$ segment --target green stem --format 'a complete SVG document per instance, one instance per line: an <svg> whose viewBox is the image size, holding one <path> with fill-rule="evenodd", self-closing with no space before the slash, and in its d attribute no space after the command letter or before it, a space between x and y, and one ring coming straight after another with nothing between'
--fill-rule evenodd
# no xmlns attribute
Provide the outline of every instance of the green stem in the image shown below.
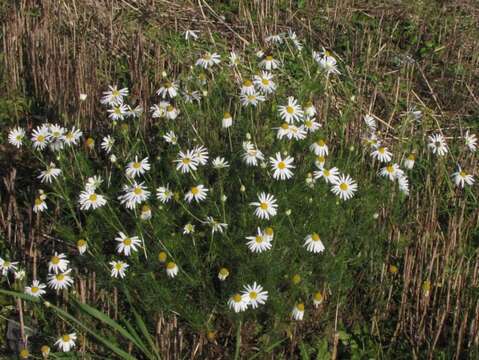
<svg viewBox="0 0 479 360"><path fill-rule="evenodd" d="M240 354L241 342L241 334L242 324L242 320L239 320L236 337L235 353L234 358L235 360L239 359Z"/></svg>

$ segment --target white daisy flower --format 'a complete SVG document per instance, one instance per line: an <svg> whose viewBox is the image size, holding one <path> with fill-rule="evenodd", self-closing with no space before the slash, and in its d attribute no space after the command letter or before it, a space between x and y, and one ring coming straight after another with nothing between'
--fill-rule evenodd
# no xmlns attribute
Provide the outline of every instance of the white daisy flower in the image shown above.
<svg viewBox="0 0 479 360"><path fill-rule="evenodd" d="M387 147L383 146L379 146L374 148L376 149L372 152L371 153L371 157L372 155L373 159L377 159L381 162L390 162L392 158L392 153L389 151L388 151Z"/></svg>
<svg viewBox="0 0 479 360"><path fill-rule="evenodd" d="M192 151L193 160L197 162L198 164L202 165L206 165L208 162L208 155L209 157L208 151L206 147L202 145L198 146L195 146Z"/></svg>
<svg viewBox="0 0 479 360"><path fill-rule="evenodd" d="M186 103L200 102L201 100L202 95L201 94L199 91L191 91L187 89L185 89L182 93Z"/></svg>
<svg viewBox="0 0 479 360"><path fill-rule="evenodd" d="M166 142L172 144L172 145L176 145L178 141L178 139L174 131L171 130L167 132L163 137Z"/></svg>
<svg viewBox="0 0 479 360"><path fill-rule="evenodd" d="M313 174L315 179L323 178L324 179L326 183L334 183L338 181L339 177L339 170L335 167L328 169L326 169L323 165L318 171L314 171Z"/></svg>
<svg viewBox="0 0 479 360"><path fill-rule="evenodd" d="M256 107L260 102L264 102L266 100L264 96L256 93L254 94L248 95L244 94L240 95L240 101L243 106L247 106L251 105Z"/></svg>
<svg viewBox="0 0 479 360"><path fill-rule="evenodd" d="M300 105L299 105L297 100L293 97L288 97L288 104L286 105L279 106L278 109L281 119L285 121L290 124L294 123L294 122L298 121L298 122L303 120L304 113Z"/></svg>
<svg viewBox="0 0 479 360"><path fill-rule="evenodd" d="M178 86L177 82L173 81L167 81L157 90L156 94L161 97L164 98L168 98L166 97L172 98L176 97L178 94Z"/></svg>
<svg viewBox="0 0 479 360"><path fill-rule="evenodd" d="M62 253L58 254L59 253L55 252L54 256L52 256L49 262L48 267L48 271L51 272L55 273L64 272L67 270L69 262L70 261L66 259L66 255Z"/></svg>
<svg viewBox="0 0 479 360"><path fill-rule="evenodd" d="M226 279L229 275L229 271L228 269L223 267L223 268L220 269L218 273L218 279L222 281L226 280Z"/></svg>
<svg viewBox="0 0 479 360"><path fill-rule="evenodd" d="M5 260L0 257L0 269L2 273L3 277L7 275L9 271L13 271L12 272L17 270L17 266L18 262L12 262L8 260Z"/></svg>
<svg viewBox="0 0 479 360"><path fill-rule="evenodd" d="M126 176L130 178L135 178L135 177L143 175L146 171L149 171L151 167L148 160L148 157L145 158L138 162L138 158L139 157L135 156L135 160L131 162L129 162L125 170Z"/></svg>
<svg viewBox="0 0 479 360"><path fill-rule="evenodd" d="M299 303L295 305L292 311L292 316L294 320L298 320L299 321L303 320L304 314L304 310L305 308L303 303Z"/></svg>
<svg viewBox="0 0 479 360"><path fill-rule="evenodd" d="M140 117L144 110L142 106L138 105L134 108L133 108L129 105L127 105L128 110L127 111L126 115L127 117L138 118Z"/></svg>
<svg viewBox="0 0 479 360"><path fill-rule="evenodd" d="M325 51L324 50L323 54L317 53L313 51L313 57L316 61L320 67L326 74L326 75L335 74L340 74L340 72L337 67L337 63L336 59L332 56L331 56L329 52Z"/></svg>
<svg viewBox="0 0 479 360"><path fill-rule="evenodd" d="M340 175L337 180L333 183L333 187L331 189L332 192L343 200L347 200L353 197L355 192L356 192L358 187L356 182L348 175Z"/></svg>
<svg viewBox="0 0 479 360"><path fill-rule="evenodd" d="M123 279L126 275L126 270L129 266L126 262L120 261L112 261L109 263L111 266L111 277L117 278L119 277Z"/></svg>
<svg viewBox="0 0 479 360"><path fill-rule="evenodd" d="M244 79L242 86L240 90L240 94L243 95L252 95L256 94L256 90L253 83L250 79L246 79L245 81Z"/></svg>
<svg viewBox="0 0 479 360"><path fill-rule="evenodd" d="M115 85L116 86L109 86L109 90L103 92L103 96L100 101L101 103L106 105L113 106L118 105L123 103L123 98L127 96L128 96L129 92L128 88L124 88L120 89Z"/></svg>
<svg viewBox="0 0 479 360"><path fill-rule="evenodd" d="M262 286L254 282L253 285L246 285L244 286L244 290L242 293L242 297L243 295L250 306L254 309L261 305L265 304L268 298L268 291L264 291Z"/></svg>
<svg viewBox="0 0 479 360"><path fill-rule="evenodd" d="M197 160L195 155L196 155L194 150L188 150L185 154L182 150L178 154L178 159L174 161L177 163L176 170L180 170L183 173L188 173L191 171L196 171L198 166L198 160Z"/></svg>
<svg viewBox="0 0 479 360"><path fill-rule="evenodd" d="M30 286L26 286L25 289L25 293L31 296L36 297L40 297L46 293L46 291L44 290L46 287L46 285L41 283L37 280L34 280Z"/></svg>
<svg viewBox="0 0 479 360"><path fill-rule="evenodd" d="M144 204L141 209L140 218L141 220L146 221L151 219L152 217L152 212L150 207L146 204Z"/></svg>
<svg viewBox="0 0 479 360"><path fill-rule="evenodd" d="M313 296L313 303L316 308L323 302L323 296L321 292L319 291L317 291Z"/></svg>
<svg viewBox="0 0 479 360"><path fill-rule="evenodd" d="M278 206L275 199L273 195L262 192L258 196L258 202L253 202L249 204L252 206L256 206L255 214L258 218L263 219L268 219L275 216L277 214L277 210Z"/></svg>
<svg viewBox="0 0 479 360"><path fill-rule="evenodd" d="M435 155L442 156L446 155L448 152L448 147L444 137L440 134L433 134L428 137L429 141L428 146Z"/></svg>
<svg viewBox="0 0 479 360"><path fill-rule="evenodd" d="M232 126L233 120L231 114L228 112L224 112L222 120L222 128L228 128Z"/></svg>
<svg viewBox="0 0 479 360"><path fill-rule="evenodd" d="M19 149L22 145L25 137L25 130L20 127L15 128L11 129L8 135L8 142Z"/></svg>
<svg viewBox="0 0 479 360"><path fill-rule="evenodd" d="M272 239L268 236L267 236L262 232L260 228L257 229L258 232L257 235L253 236L249 236L245 238L249 241L245 244L248 246L249 250L253 252L254 253L260 253L267 250L271 249L272 245L271 243Z"/></svg>
<svg viewBox="0 0 479 360"><path fill-rule="evenodd" d="M409 196L409 181L407 177L408 176L402 175L397 178L398 184L399 189L404 195Z"/></svg>
<svg viewBox="0 0 479 360"><path fill-rule="evenodd" d="M273 75L267 72L263 71L260 75L255 75L254 78L254 84L258 87L259 91L265 94L269 94L273 93L276 89L276 85L273 80Z"/></svg>
<svg viewBox="0 0 479 360"><path fill-rule="evenodd" d="M88 190L95 190L99 188L103 182L102 176L96 175L92 177L90 177L88 178L86 183L85 185L85 189Z"/></svg>
<svg viewBox="0 0 479 360"><path fill-rule="evenodd" d="M321 139L319 139L319 140L311 144L310 149L315 155L320 156L327 156L329 152L328 146L325 140Z"/></svg>
<svg viewBox="0 0 479 360"><path fill-rule="evenodd" d="M183 230L183 234L186 235L193 234L195 231L195 225L189 223L185 225L184 224Z"/></svg>
<svg viewBox="0 0 479 360"><path fill-rule="evenodd" d="M51 183L53 179L57 178L61 173L61 169L57 168L56 167L54 163L53 162L48 166L47 166L46 170L40 172L40 174L37 178L41 180L42 183Z"/></svg>
<svg viewBox="0 0 479 360"><path fill-rule="evenodd" d="M83 134L81 130L77 129L74 127L72 127L72 129L67 131L62 137L62 141L63 140L65 144L70 145L76 145Z"/></svg>
<svg viewBox="0 0 479 360"><path fill-rule="evenodd" d="M95 189L89 188L87 188L87 189L81 192L79 198L80 209L83 210L88 210L91 208L94 210L105 205L107 202L106 198L102 195L95 192Z"/></svg>
<svg viewBox="0 0 479 360"><path fill-rule="evenodd" d="M33 210L35 213L42 212L48 208L46 203L45 201L47 197L43 192L42 193L41 192L37 198L36 196L34 203Z"/></svg>
<svg viewBox="0 0 479 360"><path fill-rule="evenodd" d="M206 69L220 63L221 62L220 57L220 55L216 53L205 52L196 62L195 65L203 68Z"/></svg>
<svg viewBox="0 0 479 360"><path fill-rule="evenodd" d="M231 51L229 57L229 66L238 66L240 63L240 59L238 55L233 51Z"/></svg>
<svg viewBox="0 0 479 360"><path fill-rule="evenodd" d="M200 184L199 185L193 186L188 193L186 193L184 198L189 204L193 200L194 200L199 203L199 202L204 200L206 198L208 190L204 185Z"/></svg>
<svg viewBox="0 0 479 360"><path fill-rule="evenodd" d="M217 158L213 159L212 164L215 169L222 169L226 168L230 166L228 162L222 157L215 157Z"/></svg>
<svg viewBox="0 0 479 360"><path fill-rule="evenodd" d="M242 146L243 146L244 153L242 156L243 160L245 161L247 165L252 166L256 166L258 165L258 161L260 161L264 160L264 156L262 152L258 149L249 141L245 141Z"/></svg>
<svg viewBox="0 0 479 360"><path fill-rule="evenodd" d="M123 254L122 253L126 256L130 256L132 252L137 252L139 247L141 247L141 240L136 236L130 237L120 231L115 239L118 242L117 247L117 251L119 254Z"/></svg>
<svg viewBox="0 0 479 360"><path fill-rule="evenodd" d="M404 174L403 170L401 170L398 164L394 163L395 164L389 164L381 169L379 173L380 173L381 176L389 178L389 180L393 181L400 177L404 175Z"/></svg>
<svg viewBox="0 0 479 360"><path fill-rule="evenodd" d="M228 226L229 225L225 223L221 223L217 221L212 217L211 216L207 216L206 219L205 223L206 223L210 226L212 230L212 234L218 232L222 234L227 228Z"/></svg>
<svg viewBox="0 0 479 360"><path fill-rule="evenodd" d="M135 208L136 205L140 204L145 201L149 198L150 194L143 182L138 184L135 180L130 186L124 184L123 190L124 194L118 197L120 201L126 208L131 209Z"/></svg>
<svg viewBox="0 0 479 360"><path fill-rule="evenodd" d="M280 61L277 60L272 57L274 56L268 55L259 63L259 66L264 69L269 71L277 69L280 65Z"/></svg>
<svg viewBox="0 0 479 360"><path fill-rule="evenodd" d="M309 252L318 253L322 253L325 249L325 248L321 240L319 235L315 232L313 232L313 233L306 236L304 245L307 249Z"/></svg>
<svg viewBox="0 0 479 360"><path fill-rule="evenodd" d="M49 126L45 125L40 126L42 127L37 127L32 133L31 142L32 140L34 149L37 149L42 150L46 147L50 140Z"/></svg>
<svg viewBox="0 0 479 360"><path fill-rule="evenodd" d="M230 309L233 309L236 313L245 311L247 309L248 303L246 296L239 294L241 293L236 293L231 296L228 301L228 305Z"/></svg>
<svg viewBox="0 0 479 360"><path fill-rule="evenodd" d="M73 279L70 275L71 269L67 269L65 272L61 272L56 274L50 274L48 277L48 285L55 290L59 290L66 289L71 286L73 285Z"/></svg>
<svg viewBox="0 0 479 360"><path fill-rule="evenodd" d="M403 163L405 168L411 170L414 166L416 158L416 156L414 153L410 153L404 160Z"/></svg>
<svg viewBox="0 0 479 360"><path fill-rule="evenodd" d="M85 253L88 248L88 244L86 240L84 239L79 239L77 242L77 248L80 255L83 255Z"/></svg>
<svg viewBox="0 0 479 360"><path fill-rule="evenodd" d="M198 39L198 34L197 36L198 31L192 30L186 30L184 34L185 40L190 40L190 39L194 41Z"/></svg>
<svg viewBox="0 0 479 360"><path fill-rule="evenodd" d="M109 135L108 135L102 138L101 147L108 155L110 153L115 142L115 139Z"/></svg>
<svg viewBox="0 0 479 360"><path fill-rule="evenodd" d="M157 192L156 195L158 199L159 200L164 204L168 203L171 200L173 196L173 192L169 189L169 185L167 183L167 186L161 186L157 188Z"/></svg>
<svg viewBox="0 0 479 360"><path fill-rule="evenodd" d="M467 173L466 171L462 170L460 166L458 164L458 170L452 174L453 179L456 186L462 188L464 188L466 184L467 185L471 186L474 184L475 180L473 176L473 175Z"/></svg>
<svg viewBox="0 0 479 360"><path fill-rule="evenodd" d="M320 169L322 169L323 168L326 161L326 157L324 156L317 156L315 159L315 166Z"/></svg>
<svg viewBox="0 0 479 360"><path fill-rule="evenodd" d="M166 266L166 270L167 274L168 277L173 278L178 274L179 269L176 263L172 262L168 262Z"/></svg>
<svg viewBox="0 0 479 360"><path fill-rule="evenodd" d="M161 101L160 104L155 104L150 107L150 110L152 118L162 118L166 116L166 111L168 106L170 106L170 103L166 101Z"/></svg>
<svg viewBox="0 0 479 360"><path fill-rule="evenodd" d="M471 134L468 129L464 137L465 144L471 152L475 152L477 148L477 137L475 134Z"/></svg>
<svg viewBox="0 0 479 360"><path fill-rule="evenodd" d="M375 132L377 128L377 124L375 118L369 114L367 114L363 116L363 119L366 124L371 131L374 132Z"/></svg>
<svg viewBox="0 0 479 360"><path fill-rule="evenodd" d="M317 111L312 101L307 101L304 105L304 112L305 116L309 118L313 118L317 113Z"/></svg>
<svg viewBox="0 0 479 360"><path fill-rule="evenodd" d="M286 156L283 160L281 155L278 151L274 157L270 157L269 161L271 165L273 173L273 178L277 180L284 180L289 179L293 176L293 172L290 170L296 168L293 164L294 159L290 156Z"/></svg>
<svg viewBox="0 0 479 360"><path fill-rule="evenodd" d="M118 121L124 120L125 116L127 116L128 112L128 106L124 104L116 104L118 105L113 105L112 108L108 109L107 112L109 113L109 117L111 120Z"/></svg>
<svg viewBox="0 0 479 360"><path fill-rule="evenodd" d="M66 334L61 336L55 343L54 345L58 347L58 349L62 351L63 352L68 352L75 347L75 341L77 337L76 333L69 333L71 334Z"/></svg>
<svg viewBox="0 0 479 360"><path fill-rule="evenodd" d="M283 41L282 34L275 34L277 35L272 35L268 36L265 38L265 42L270 43L276 44L278 45L283 43Z"/></svg>
<svg viewBox="0 0 479 360"><path fill-rule="evenodd" d="M180 113L180 111L172 105L171 104L167 106L166 109L165 115L167 119L171 120L175 120L178 116Z"/></svg>

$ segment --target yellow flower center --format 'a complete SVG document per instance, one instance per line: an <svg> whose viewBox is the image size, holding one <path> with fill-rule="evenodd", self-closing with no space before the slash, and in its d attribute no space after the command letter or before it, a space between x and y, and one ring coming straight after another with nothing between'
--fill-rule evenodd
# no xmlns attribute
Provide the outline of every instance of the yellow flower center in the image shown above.
<svg viewBox="0 0 479 360"><path fill-rule="evenodd" d="M4 261L4 268L8 268L7 269L10 267L11 263L10 261Z"/></svg>
<svg viewBox="0 0 479 360"><path fill-rule="evenodd" d="M408 160L410 160L414 161L416 157L415 156L414 154L410 154L408 157Z"/></svg>
<svg viewBox="0 0 479 360"><path fill-rule="evenodd" d="M325 141L322 139L321 139L316 143L321 147L322 147L326 145Z"/></svg>
<svg viewBox="0 0 479 360"><path fill-rule="evenodd" d="M259 235L258 234L255 238L255 242L259 244L263 242L263 237Z"/></svg>
<svg viewBox="0 0 479 360"><path fill-rule="evenodd" d="M162 251L162 252L159 253L158 258L160 262L165 262L167 258L167 254L166 253Z"/></svg>
<svg viewBox="0 0 479 360"><path fill-rule="evenodd" d="M300 303L296 305L296 309L299 311L303 312L304 310L304 304L302 303Z"/></svg>
<svg viewBox="0 0 479 360"><path fill-rule="evenodd" d="M318 156L317 159L318 162L323 163L325 162L325 157L323 156Z"/></svg>
<svg viewBox="0 0 479 360"><path fill-rule="evenodd" d="M123 267L122 263L116 263L115 265L115 269L118 271L120 271Z"/></svg>
<svg viewBox="0 0 479 360"><path fill-rule="evenodd" d="M57 256L53 256L51 259L51 263L55 265L56 265L60 262L60 258Z"/></svg>
<svg viewBox="0 0 479 360"><path fill-rule="evenodd" d="M324 169L323 172L325 177L331 176L330 175L330 171L326 169Z"/></svg>
<svg viewBox="0 0 479 360"><path fill-rule="evenodd" d="M295 274L292 278L292 282L295 284L299 284L297 283L301 282L301 276L299 274Z"/></svg>
<svg viewBox="0 0 479 360"><path fill-rule="evenodd" d="M255 299L257 298L257 292L253 291L252 290L249 294L249 297L254 300Z"/></svg>
<svg viewBox="0 0 479 360"><path fill-rule="evenodd" d="M133 168L135 169L139 169L141 166L142 165L138 162L134 162L132 165Z"/></svg>
<svg viewBox="0 0 479 360"><path fill-rule="evenodd" d="M268 227L265 229L265 234L269 236L272 236L274 232L273 229L274 228Z"/></svg>
<svg viewBox="0 0 479 360"><path fill-rule="evenodd" d="M313 241L320 241L320 237L317 233L313 233L311 237Z"/></svg>
<svg viewBox="0 0 479 360"><path fill-rule="evenodd" d="M321 293L321 291L320 293L319 291L315 293L314 296L314 300L318 301L322 301L323 297Z"/></svg>
<svg viewBox="0 0 479 360"><path fill-rule="evenodd" d="M168 105L167 107L167 111L170 112L174 111L174 107L172 105Z"/></svg>
<svg viewBox="0 0 479 360"><path fill-rule="evenodd" d="M86 144L89 146L92 146L94 144L94 140L93 138L89 138L86 140Z"/></svg>
<svg viewBox="0 0 479 360"><path fill-rule="evenodd" d="M280 161L278 164L278 168L281 170L285 169L286 167L286 165L284 161Z"/></svg>
<svg viewBox="0 0 479 360"><path fill-rule="evenodd" d="M386 171L389 173L393 173L394 171L394 167L392 165L388 165L386 168Z"/></svg>
<svg viewBox="0 0 479 360"><path fill-rule="evenodd" d="M65 342L69 342L70 340L70 336L66 334L67 335L63 335L62 337L62 340Z"/></svg>
<svg viewBox="0 0 479 360"><path fill-rule="evenodd" d="M127 246L130 246L132 244L132 240L130 238L126 238L123 240L123 244Z"/></svg>
<svg viewBox="0 0 479 360"><path fill-rule="evenodd" d="M172 83L170 82L166 82L164 86L166 88L171 88L172 87Z"/></svg>
<svg viewBox="0 0 479 360"><path fill-rule="evenodd" d="M37 293L39 290L39 288L34 286L32 287L31 288L31 292L33 293Z"/></svg>
<svg viewBox="0 0 479 360"><path fill-rule="evenodd" d="M377 151L379 152L377 153L384 154L385 152L385 148L383 147L379 147Z"/></svg>
<svg viewBox="0 0 479 360"><path fill-rule="evenodd" d="M23 136L19 134L19 135L16 136L16 140L19 141L23 139Z"/></svg>
<svg viewBox="0 0 479 360"><path fill-rule="evenodd" d="M228 112L224 112L224 116L223 116L226 120L226 118L230 118L231 116L232 115Z"/></svg>
<svg viewBox="0 0 479 360"><path fill-rule="evenodd" d="M170 270L171 270L175 268L176 268L176 264L173 262L169 262L167 265L167 269Z"/></svg>
<svg viewBox="0 0 479 360"><path fill-rule="evenodd" d="M251 87L252 85L252 84L251 80L246 80L243 82L243 86L246 87Z"/></svg>
<svg viewBox="0 0 479 360"><path fill-rule="evenodd" d="M182 163L186 165L187 165L191 163L191 159L189 158L184 158L183 160L182 158Z"/></svg>
<svg viewBox="0 0 479 360"><path fill-rule="evenodd" d="M61 134L57 131L54 131L52 134L53 137L59 137L60 135Z"/></svg>
<svg viewBox="0 0 479 360"><path fill-rule="evenodd" d="M118 90L113 90L112 92L112 96L116 97L120 96L120 91Z"/></svg>
<svg viewBox="0 0 479 360"><path fill-rule="evenodd" d="M25 359L27 359L28 358L30 354L28 350L26 349L22 349L19 354L20 358Z"/></svg>
<svg viewBox="0 0 479 360"><path fill-rule="evenodd" d="M260 208L264 210L268 209L268 204L265 202L261 202L260 204Z"/></svg>
<svg viewBox="0 0 479 360"><path fill-rule="evenodd" d="M40 205L41 205L43 201L39 198L36 198L35 201L35 205L39 206Z"/></svg>
<svg viewBox="0 0 479 360"><path fill-rule="evenodd" d="M349 187L349 185L348 184L343 182L343 183L340 184L339 187L342 191L347 191Z"/></svg>
<svg viewBox="0 0 479 360"><path fill-rule="evenodd" d="M50 347L46 345L43 345L41 348L42 355L44 353L48 353L50 351Z"/></svg>
<svg viewBox="0 0 479 360"><path fill-rule="evenodd" d="M135 187L133 192L134 192L135 195L140 195L144 192L143 191L140 187Z"/></svg>
<svg viewBox="0 0 479 360"><path fill-rule="evenodd" d="M82 247L86 245L87 244L86 240L82 239L80 239L79 241L78 239L77 245L78 247Z"/></svg>
<svg viewBox="0 0 479 360"><path fill-rule="evenodd" d="M193 187L191 189L191 193L194 195L196 195L200 192L199 191L198 187Z"/></svg>
<svg viewBox="0 0 479 360"><path fill-rule="evenodd" d="M468 174L464 171L460 171L459 175L462 177L466 177L467 175Z"/></svg>
<svg viewBox="0 0 479 360"><path fill-rule="evenodd" d="M59 281L63 281L65 277L63 274L57 274L56 276L56 280Z"/></svg>
<svg viewBox="0 0 479 360"><path fill-rule="evenodd" d="M312 127L312 121L310 120L306 120L305 122L305 126L309 128Z"/></svg>
<svg viewBox="0 0 479 360"><path fill-rule="evenodd" d="M273 60L273 56L269 55L267 56L266 57L267 62L268 61L272 61Z"/></svg>
<svg viewBox="0 0 479 360"><path fill-rule="evenodd" d="M293 114L294 112L294 108L291 106L287 106L286 110L288 114Z"/></svg>
<svg viewBox="0 0 479 360"><path fill-rule="evenodd" d="M264 86L268 86L270 82L268 79L264 78L261 80L261 81Z"/></svg>
<svg viewBox="0 0 479 360"><path fill-rule="evenodd" d="M219 272L221 276L225 277L229 275L229 271L225 268L221 268Z"/></svg>
<svg viewBox="0 0 479 360"><path fill-rule="evenodd" d="M256 96L254 95L248 95L247 98L249 101L254 101L256 98Z"/></svg>
<svg viewBox="0 0 479 360"><path fill-rule="evenodd" d="M206 61L210 61L212 57L211 58L211 54L207 53L205 55L204 53L203 59Z"/></svg>
<svg viewBox="0 0 479 360"><path fill-rule="evenodd" d="M37 141L40 142L46 141L45 140L45 136L43 135L38 135L37 137Z"/></svg>
<svg viewBox="0 0 479 360"><path fill-rule="evenodd" d="M97 198L97 195L95 194L91 194L89 197L89 201L94 202L96 202Z"/></svg>
<svg viewBox="0 0 479 360"><path fill-rule="evenodd" d="M281 127L283 130L287 130L289 127L290 126L286 123L283 123L281 126Z"/></svg>
<svg viewBox="0 0 479 360"><path fill-rule="evenodd" d="M242 298L243 297L239 294L236 294L232 296L233 300L233 301L238 303L241 302Z"/></svg>
<svg viewBox="0 0 479 360"><path fill-rule="evenodd" d="M120 107L115 107L114 112L116 115L120 115L122 114L121 109Z"/></svg>

